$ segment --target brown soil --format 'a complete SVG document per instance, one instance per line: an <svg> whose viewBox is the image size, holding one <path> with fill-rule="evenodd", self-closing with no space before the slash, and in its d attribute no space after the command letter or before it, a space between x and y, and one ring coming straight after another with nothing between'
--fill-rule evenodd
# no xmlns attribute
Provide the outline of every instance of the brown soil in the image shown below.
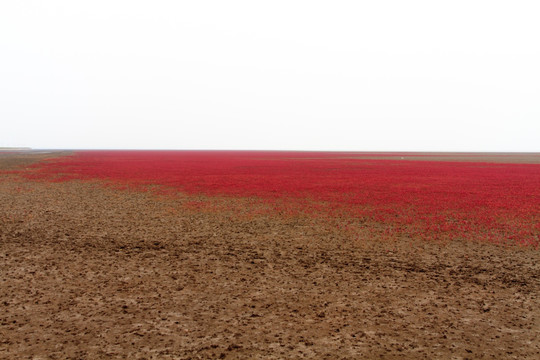
<svg viewBox="0 0 540 360"><path fill-rule="evenodd" d="M26 181L13 175L0 175L0 359L74 359L119 358L142 359L239 358L444 358L540 359L540 251L532 249L505 248L487 244L456 242L441 244L412 241L382 242L369 236L355 238L317 220L263 215L249 216L255 204L246 199L204 199L219 202L221 211L197 211L191 208L194 197L165 198L147 193L119 191L90 183L46 183ZM224 211L223 202L231 205Z"/></svg>
<svg viewBox="0 0 540 360"><path fill-rule="evenodd" d="M1 150L0 148L0 171L12 170L18 168L23 168L36 162L39 161L55 157L67 155L72 153L68 151L37 151L31 150L11 151Z"/></svg>

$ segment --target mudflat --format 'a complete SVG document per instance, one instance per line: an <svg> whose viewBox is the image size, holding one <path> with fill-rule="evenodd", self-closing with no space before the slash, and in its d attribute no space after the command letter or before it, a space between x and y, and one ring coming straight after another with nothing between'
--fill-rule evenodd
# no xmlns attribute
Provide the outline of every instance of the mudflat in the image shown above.
<svg viewBox="0 0 540 360"><path fill-rule="evenodd" d="M320 220L303 216L287 217L254 211L249 199L226 197L205 198L181 193L174 197L106 187L99 182L79 181L56 182L34 181L5 171L0 179L0 359L92 359L108 358L155 359L318 358L337 359L376 358L536 359L540 357L540 251L530 247L511 247L471 241L433 242L416 240L382 241L366 233L354 236ZM194 209L193 202L215 203L217 211ZM13 168L18 162L3 154L0 169ZM25 166L37 155L21 155Z"/></svg>

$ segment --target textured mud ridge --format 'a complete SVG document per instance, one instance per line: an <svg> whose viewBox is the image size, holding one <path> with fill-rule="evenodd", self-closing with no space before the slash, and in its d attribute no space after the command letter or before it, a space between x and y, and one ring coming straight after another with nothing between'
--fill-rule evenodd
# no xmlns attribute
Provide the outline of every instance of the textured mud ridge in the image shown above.
<svg viewBox="0 0 540 360"><path fill-rule="evenodd" d="M461 242L439 245L417 241L384 243L368 237L358 239L310 219L261 215L249 217L236 211L198 212L191 208L192 197L169 199L150 194L107 189L96 184L72 182L58 183L33 182L6 174L0 182L0 359L39 358L66 359L93 358L176 359L205 358L451 358L534 359L540 357L540 256L537 250ZM247 208L240 200L231 200L231 209Z"/></svg>

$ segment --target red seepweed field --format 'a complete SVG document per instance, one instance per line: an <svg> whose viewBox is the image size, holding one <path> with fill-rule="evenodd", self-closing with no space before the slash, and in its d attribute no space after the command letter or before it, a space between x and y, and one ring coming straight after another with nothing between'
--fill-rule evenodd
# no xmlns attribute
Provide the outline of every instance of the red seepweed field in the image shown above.
<svg viewBox="0 0 540 360"><path fill-rule="evenodd" d="M540 359L540 154L494 154L190 151L13 151L0 154L0 359L280 359L289 358L318 359Z"/></svg>
<svg viewBox="0 0 540 360"><path fill-rule="evenodd" d="M135 188L145 185L162 185L182 192L239 197L254 197L270 202L280 201L275 210L292 214L301 213L321 217L340 218L343 228L352 223L377 224L384 237L393 238L404 236L429 240L448 240L459 239L538 247L540 232L540 166L536 164L510 163L495 163L483 161L434 161L429 159L436 155L414 154L415 159L422 157L426 160L404 160L404 154L394 153L379 154L316 152L178 151L82 151L70 156L35 164L35 172L27 176L33 179L52 179L57 181L98 179Z"/></svg>

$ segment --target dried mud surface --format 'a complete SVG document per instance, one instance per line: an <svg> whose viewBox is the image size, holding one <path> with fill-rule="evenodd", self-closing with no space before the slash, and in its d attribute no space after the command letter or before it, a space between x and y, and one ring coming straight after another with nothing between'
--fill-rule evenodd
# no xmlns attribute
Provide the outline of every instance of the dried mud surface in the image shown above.
<svg viewBox="0 0 540 360"><path fill-rule="evenodd" d="M0 173L2 170L6 171L23 168L39 161L60 156L70 155L73 152L67 151L44 151L30 150L12 151L8 151L0 149Z"/></svg>
<svg viewBox="0 0 540 360"><path fill-rule="evenodd" d="M114 190L91 183L50 183L26 181L13 175L0 175L0 359L111 359L303 358L352 359L357 358L540 359L540 256L538 250L506 248L485 244L454 242L446 245L411 241L388 243L367 236L357 239L311 219L261 215L249 216L249 205L230 198L230 210L217 212L195 211L188 206L192 197L165 198L147 193Z"/></svg>

